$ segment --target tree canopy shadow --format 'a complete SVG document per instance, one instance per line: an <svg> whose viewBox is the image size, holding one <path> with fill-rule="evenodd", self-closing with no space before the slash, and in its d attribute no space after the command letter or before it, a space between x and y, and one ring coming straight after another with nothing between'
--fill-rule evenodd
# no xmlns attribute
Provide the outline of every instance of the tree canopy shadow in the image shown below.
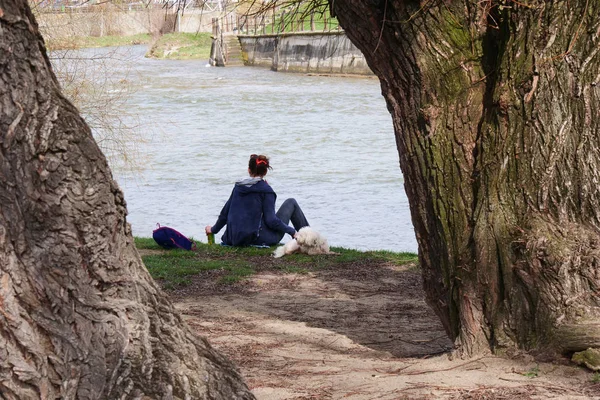
<svg viewBox="0 0 600 400"><path fill-rule="evenodd" d="M187 288L170 292L175 301L198 296L224 296L230 298L238 294L244 296L245 301L240 304L236 303L237 308L243 307L245 312L262 314L266 317L306 323L309 327L326 329L345 336L356 343L374 350L386 352L396 357L426 357L446 352L452 349L452 343L448 338L439 319L425 301L420 272L415 266L398 266L392 263L371 264L353 263L313 270L304 274L289 274L277 269L277 263L285 263L285 259L278 261L266 260L256 279L250 279L232 286L217 285L218 271L208 271L195 278ZM270 275L268 280L261 280L260 275Z"/></svg>

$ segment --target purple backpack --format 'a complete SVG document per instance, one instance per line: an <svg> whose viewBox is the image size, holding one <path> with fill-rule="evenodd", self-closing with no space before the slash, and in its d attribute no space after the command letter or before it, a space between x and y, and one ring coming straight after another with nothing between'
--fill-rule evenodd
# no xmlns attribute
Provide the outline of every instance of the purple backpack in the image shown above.
<svg viewBox="0 0 600 400"><path fill-rule="evenodd" d="M192 250L196 248L195 243L182 234L176 230L172 228L164 226L162 227L158 224L158 228L153 231L153 238L158 245L166 249L170 249L177 248L188 250Z"/></svg>

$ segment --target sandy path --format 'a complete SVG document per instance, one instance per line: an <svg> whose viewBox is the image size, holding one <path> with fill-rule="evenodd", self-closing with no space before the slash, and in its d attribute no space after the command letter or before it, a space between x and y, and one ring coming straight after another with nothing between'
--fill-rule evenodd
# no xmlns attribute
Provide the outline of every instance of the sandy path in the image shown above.
<svg viewBox="0 0 600 400"><path fill-rule="evenodd" d="M232 359L239 367L257 398L263 400L298 399L350 399L355 400L390 399L600 399L600 384L591 383L592 373L574 366L535 362L531 357L522 356L508 360L491 356L469 360L449 360L447 353L451 346L438 320L424 302L419 272L402 267L383 265L377 268L350 270L328 270L299 275L262 272L246 282L233 288L218 285L210 274L197 278L192 286L171 295L192 328Z"/></svg>

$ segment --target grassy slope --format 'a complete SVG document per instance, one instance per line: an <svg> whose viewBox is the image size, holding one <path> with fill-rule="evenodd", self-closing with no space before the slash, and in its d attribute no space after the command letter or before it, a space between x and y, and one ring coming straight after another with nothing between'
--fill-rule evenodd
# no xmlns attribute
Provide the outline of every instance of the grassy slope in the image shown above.
<svg viewBox="0 0 600 400"><path fill-rule="evenodd" d="M210 50L212 42L210 33L178 33L174 34L166 34L160 37L153 45L146 56L154 58L179 59L208 59L210 56Z"/></svg>
<svg viewBox="0 0 600 400"><path fill-rule="evenodd" d="M147 55L148 57L174 59L208 59L210 56L210 50L212 42L211 33L174 33L164 35L159 38L153 44ZM105 47L122 46L140 44L148 44L152 43L152 36L148 34L140 34L131 36L113 36L91 37L73 37L56 40L48 40L47 46L50 51L55 50L64 50L84 48Z"/></svg>
<svg viewBox="0 0 600 400"><path fill-rule="evenodd" d="M373 251L363 252L351 249L337 248L331 248L340 255L329 255L309 256L301 254L296 254L277 259L271 257L274 248L266 249L248 247L242 248L227 247L197 243L197 251L173 250L164 250L156 244L152 238L143 238L135 237L136 247L141 251L143 260L151 275L167 289L171 289L188 284L193 276L209 270L220 270L224 273L221 279L221 283L233 283L253 274L258 270L267 268L277 270L286 273L305 273L309 271L333 267L347 263L359 263L368 266L379 265L383 262L391 262L401 265L417 262L417 255L412 253L397 253L385 251Z"/></svg>

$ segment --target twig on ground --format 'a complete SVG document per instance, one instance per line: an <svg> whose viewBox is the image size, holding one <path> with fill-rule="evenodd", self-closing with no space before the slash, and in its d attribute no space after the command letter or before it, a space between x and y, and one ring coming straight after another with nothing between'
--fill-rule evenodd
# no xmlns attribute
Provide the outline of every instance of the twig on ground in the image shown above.
<svg viewBox="0 0 600 400"><path fill-rule="evenodd" d="M401 368L396 369L392 371L383 372L376 369L374 370L376 371L383 374L389 375L393 375L397 374L402 371L412 366L413 365L408 365Z"/></svg>
<svg viewBox="0 0 600 400"><path fill-rule="evenodd" d="M414 371L405 373L404 375L416 375L446 371L453 370L473 363L478 362L482 359L487 358L487 356L483 356L478 358L452 367L441 369L434 370L430 370Z"/></svg>

